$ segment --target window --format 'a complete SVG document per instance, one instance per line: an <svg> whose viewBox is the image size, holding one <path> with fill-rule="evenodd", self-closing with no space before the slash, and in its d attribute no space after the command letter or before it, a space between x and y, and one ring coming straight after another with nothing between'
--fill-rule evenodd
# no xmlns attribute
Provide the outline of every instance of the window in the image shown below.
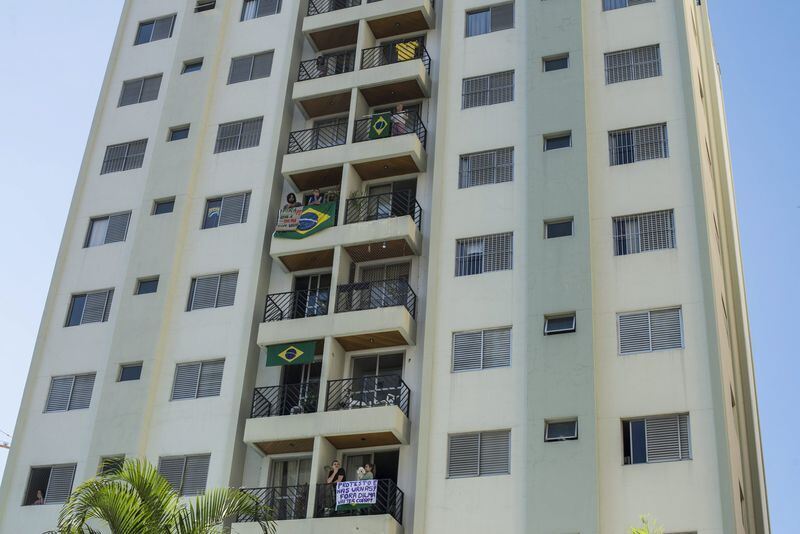
<svg viewBox="0 0 800 534"><path fill-rule="evenodd" d="M461 276L473 275L488 272L512 269L513 259L513 233L503 233L456 240L456 251L455 276Z"/></svg>
<svg viewBox="0 0 800 534"><path fill-rule="evenodd" d="M281 4L281 0L244 0L241 17L241 21L245 21L264 16L274 15L280 12Z"/></svg>
<svg viewBox="0 0 800 534"><path fill-rule="evenodd" d="M613 218L613 229L614 251L615 256L620 256L666 249L674 249L676 245L674 215L673 209L618 217Z"/></svg>
<svg viewBox="0 0 800 534"><path fill-rule="evenodd" d="M511 328L501 328L499 329L483 330L453 333L452 372L460 372L511 366Z"/></svg>
<svg viewBox="0 0 800 534"><path fill-rule="evenodd" d="M152 211L152 215L156 215L172 213L174 209L175 199L174 197L170 198L155 200Z"/></svg>
<svg viewBox="0 0 800 534"><path fill-rule="evenodd" d="M669 156L668 147L667 128L666 124L657 124L609 132L610 165L614 166L654 159L665 158Z"/></svg>
<svg viewBox="0 0 800 534"><path fill-rule="evenodd" d="M216 5L216 0L197 0L196 5L194 12L197 13L203 12L215 9Z"/></svg>
<svg viewBox="0 0 800 534"><path fill-rule="evenodd" d="M643 47L614 52L605 54L605 65L606 83L611 84L660 76L662 75L660 49L660 45L653 45Z"/></svg>
<svg viewBox="0 0 800 534"><path fill-rule="evenodd" d="M488 151L464 155L460 156L459 177L459 188L465 188L483 185L509 182L513 180L514 168L514 147L508 147Z"/></svg>
<svg viewBox="0 0 800 534"><path fill-rule="evenodd" d="M141 22L140 21L134 44L138 45L169 38L172 36L176 15L171 15L147 21Z"/></svg>
<svg viewBox="0 0 800 534"><path fill-rule="evenodd" d="M224 364L224 360L211 361L177 364L171 396L171 400L193 399L218 396L220 395Z"/></svg>
<svg viewBox="0 0 800 534"><path fill-rule="evenodd" d="M623 314L618 314L618 327L619 351L621 355L683 348L682 315L681 307Z"/></svg>
<svg viewBox="0 0 800 534"><path fill-rule="evenodd" d="M545 221L545 239L551 239L572 236L573 234L573 219L563 220Z"/></svg>
<svg viewBox="0 0 800 534"><path fill-rule="evenodd" d="M114 290L111 289L81 294L72 295L66 325L67 327L90 323L100 322L104 322L108 321L111 306L113 298Z"/></svg>
<svg viewBox="0 0 800 534"><path fill-rule="evenodd" d="M169 142L180 140L187 139L189 135L190 127L189 125L179 126L170 128L168 138Z"/></svg>
<svg viewBox="0 0 800 534"><path fill-rule="evenodd" d="M136 79L123 82L123 86L118 105L120 107L151 101L157 100L159 93L162 80L162 74Z"/></svg>
<svg viewBox="0 0 800 534"><path fill-rule="evenodd" d="M545 317L544 335L553 335L576 332L576 316L573 312L572 314L553 316Z"/></svg>
<svg viewBox="0 0 800 534"><path fill-rule="evenodd" d="M209 308L232 306L234 302L238 276L238 273L228 273L192 278L187 311Z"/></svg>
<svg viewBox="0 0 800 534"><path fill-rule="evenodd" d="M189 60L183 63L182 74L185 74L200 71L203 65L203 58L198 58L200 59Z"/></svg>
<svg viewBox="0 0 800 534"><path fill-rule="evenodd" d="M136 288L135 293L137 295L156 293L158 288L159 276L154 276L156 277L142 278L137 280Z"/></svg>
<svg viewBox="0 0 800 534"><path fill-rule="evenodd" d="M578 439L578 420L568 420L566 421L549 421L545 423L546 427L545 432L545 442L552 442L574 440Z"/></svg>
<svg viewBox="0 0 800 534"><path fill-rule="evenodd" d="M653 2L656 0L603 0L603 10L605 11L639 5Z"/></svg>
<svg viewBox="0 0 800 534"><path fill-rule="evenodd" d="M569 53L565 53L559 55L551 56L543 58L543 68L544 72L549 72L559 70L567 69L569 66Z"/></svg>
<svg viewBox="0 0 800 534"><path fill-rule="evenodd" d="M159 458L158 472L167 479L177 493L182 496L202 495L205 491L211 454L196 455Z"/></svg>
<svg viewBox="0 0 800 534"><path fill-rule="evenodd" d="M510 474L510 431L496 431L454 435L449 435L448 450L448 464L447 468L448 478L460 478Z"/></svg>
<svg viewBox="0 0 800 534"><path fill-rule="evenodd" d="M124 464L125 456L124 454L120 455L101 457L98 467L97 475L111 475L119 472Z"/></svg>
<svg viewBox="0 0 800 534"><path fill-rule="evenodd" d="M514 24L514 2L474 11L467 12L466 17L466 28L465 33L466 37L475 36L497 31L513 28Z"/></svg>
<svg viewBox="0 0 800 534"><path fill-rule="evenodd" d="M228 84L232 84L247 81L268 77L270 75L273 61L273 52L266 52L238 57L232 59L229 73Z"/></svg>
<svg viewBox="0 0 800 534"><path fill-rule="evenodd" d="M131 212L126 212L100 217L91 218L84 244L84 248L125 241L127 234Z"/></svg>
<svg viewBox="0 0 800 534"><path fill-rule="evenodd" d="M125 364L121 365L118 378L118 382L132 381L136 381L140 379L143 365L140 361L137 363Z"/></svg>
<svg viewBox="0 0 800 534"><path fill-rule="evenodd" d="M76 468L76 464L32 467L30 473L23 505L46 504L61 504L66 502L71 492ZM41 491L43 498L43 503L36 494Z"/></svg>
<svg viewBox="0 0 800 534"><path fill-rule="evenodd" d="M689 428L689 414L684 414L676 415L652 417L623 421L623 453L625 465L687 460L691 459Z"/></svg>
<svg viewBox="0 0 800 534"><path fill-rule="evenodd" d="M55 377L51 378L51 383L49 389L45 407L44 413L69 411L89 408L96 375L94 372L89 374L73 375Z"/></svg>
<svg viewBox="0 0 800 534"><path fill-rule="evenodd" d="M254 147L259 145L263 120L263 116L257 118L223 124L219 125L214 153L218 153Z"/></svg>
<svg viewBox="0 0 800 534"><path fill-rule="evenodd" d="M207 202L202 228L206 229L233 224L246 223L249 208L250 196L250 192L243 193L208 199Z"/></svg>
<svg viewBox="0 0 800 534"><path fill-rule="evenodd" d="M514 97L514 70L463 79L462 86L462 109L467 109L475 107L484 106L513 101Z"/></svg>
<svg viewBox="0 0 800 534"><path fill-rule="evenodd" d="M108 146L104 158L101 170L101 174L124 171L142 167L147 144L147 140L145 139L114 145Z"/></svg>
<svg viewBox="0 0 800 534"><path fill-rule="evenodd" d="M566 133L550 134L544 136L544 150L548 151L572 147L571 146L571 132L564 132Z"/></svg>

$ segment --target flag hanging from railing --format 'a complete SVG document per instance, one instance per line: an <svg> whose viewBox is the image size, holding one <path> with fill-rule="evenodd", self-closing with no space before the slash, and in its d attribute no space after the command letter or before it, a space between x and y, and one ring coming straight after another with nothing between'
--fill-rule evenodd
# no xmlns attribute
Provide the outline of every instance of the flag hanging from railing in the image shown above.
<svg viewBox="0 0 800 534"><path fill-rule="evenodd" d="M297 239L302 239L320 231L335 225L337 202L328 202L323 204L292 208L285 208L281 210L274 235L276 238Z"/></svg>
<svg viewBox="0 0 800 534"><path fill-rule="evenodd" d="M308 364L314 363L316 343L313 341L307 342L275 345L266 347L267 356L266 359L266 367L291 365Z"/></svg>

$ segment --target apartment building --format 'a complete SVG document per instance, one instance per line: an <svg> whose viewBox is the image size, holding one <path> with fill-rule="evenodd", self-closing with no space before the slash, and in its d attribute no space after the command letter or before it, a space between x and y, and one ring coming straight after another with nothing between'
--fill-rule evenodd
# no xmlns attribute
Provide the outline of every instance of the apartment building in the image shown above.
<svg viewBox="0 0 800 534"><path fill-rule="evenodd" d="M71 489L121 457L146 457L188 498L216 486L244 487L274 508L281 534L622 533L642 514L650 513L672 534L763 534L770 533L746 303L722 95L706 3L696 0L126 0L53 276L0 496L0 533L42 532L52 528ZM373 465L374 480L355 483L364 464ZM259 532L257 525L240 516L237 532ZM348 483L328 484L338 461ZM359 490L361 507L348 506L347 492Z"/></svg>

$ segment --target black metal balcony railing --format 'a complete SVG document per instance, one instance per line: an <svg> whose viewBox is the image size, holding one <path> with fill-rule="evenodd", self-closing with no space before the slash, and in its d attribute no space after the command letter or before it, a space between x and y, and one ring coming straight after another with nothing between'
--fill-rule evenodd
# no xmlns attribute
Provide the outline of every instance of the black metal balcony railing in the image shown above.
<svg viewBox="0 0 800 534"><path fill-rule="evenodd" d="M329 289L320 289L316 290L309 290L295 291L268 295L265 308L265 322L269 322L327 315L330 291Z"/></svg>
<svg viewBox="0 0 800 534"><path fill-rule="evenodd" d="M307 413L315 413L317 410L320 385L319 380L302 383L258 388L255 389L252 404L250 418L257 418L292 415Z"/></svg>
<svg viewBox="0 0 800 534"><path fill-rule="evenodd" d="M309 0L309 3L307 12L307 16L311 16L357 6L361 5L361 0Z"/></svg>
<svg viewBox="0 0 800 534"><path fill-rule="evenodd" d="M318 484L314 517L320 518L355 515L391 515L398 523L402 524L404 494L393 481L381 478L378 482L376 503L360 509L343 511L336 511L336 497L335 484Z"/></svg>
<svg viewBox="0 0 800 534"><path fill-rule="evenodd" d="M420 59L425 66L428 73L430 72L431 59L424 45L424 40L420 38L410 38L381 44L380 46L364 49L362 53L361 69L368 69L408 61Z"/></svg>
<svg viewBox="0 0 800 534"><path fill-rule="evenodd" d="M272 518L276 520L306 519L307 515L309 488L308 484L299 486L256 488L243 488L242 491L256 497L261 505L268 506L272 513ZM252 522L262 518L256 518L251 515L239 515L236 522Z"/></svg>
<svg viewBox="0 0 800 534"><path fill-rule="evenodd" d="M347 200L345 218L345 224L350 224L396 217L409 216L414 220L418 228L421 228L422 209L410 190L352 198Z"/></svg>
<svg viewBox="0 0 800 534"><path fill-rule="evenodd" d="M416 134L424 147L426 146L427 130L416 111L391 112L380 113L355 121L354 142L363 142L372 140L409 134Z"/></svg>
<svg viewBox="0 0 800 534"><path fill-rule="evenodd" d="M340 380L332 380L327 383L326 411L335 411L386 406L396 406L402 410L405 415L409 416L410 390L399 375L382 375L380 376L369 376Z"/></svg>
<svg viewBox="0 0 800 534"><path fill-rule="evenodd" d="M347 137L347 125L345 121L340 123L327 125L293 132L290 135L288 145L288 154L300 153L330 147L342 145L346 143Z"/></svg>
<svg viewBox="0 0 800 534"><path fill-rule="evenodd" d="M396 279L379 281L359 282L338 286L335 313L367 310L399 306L404 306L415 319L416 305L416 297L407 280Z"/></svg>
<svg viewBox="0 0 800 534"><path fill-rule="evenodd" d="M298 81L305 81L353 71L355 67L355 50L349 50L342 52L323 55L316 58L304 61L299 65Z"/></svg>

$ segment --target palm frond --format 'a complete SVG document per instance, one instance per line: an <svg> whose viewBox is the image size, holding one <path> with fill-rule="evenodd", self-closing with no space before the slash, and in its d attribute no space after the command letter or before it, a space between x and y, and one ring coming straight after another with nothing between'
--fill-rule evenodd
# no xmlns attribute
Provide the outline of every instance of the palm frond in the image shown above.
<svg viewBox="0 0 800 534"><path fill-rule="evenodd" d="M275 525L271 518L271 510L265 506L254 496L237 489L220 488L209 490L203 495L197 497L180 516L175 534L199 534L230 533L229 523L235 520L237 516L247 516L259 524L264 534L275 534Z"/></svg>

